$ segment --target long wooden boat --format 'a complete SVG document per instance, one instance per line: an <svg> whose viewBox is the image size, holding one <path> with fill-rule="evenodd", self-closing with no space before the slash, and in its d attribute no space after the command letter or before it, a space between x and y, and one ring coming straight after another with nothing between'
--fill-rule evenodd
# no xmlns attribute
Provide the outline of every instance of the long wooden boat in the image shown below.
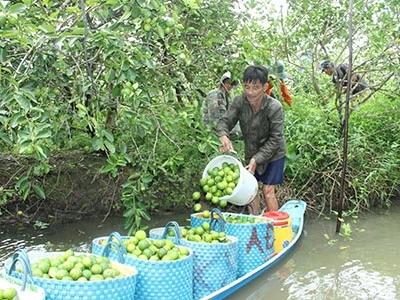
<svg viewBox="0 0 400 300"><path fill-rule="evenodd" d="M304 215L306 207L306 202L299 200L290 200L283 205L279 210L289 213L292 221L293 237L292 241L280 252L271 257L263 264L227 285L201 299L202 300L207 300L211 299L215 300L219 299L223 299L233 294L240 289L279 263L294 249L302 234L304 223Z"/></svg>

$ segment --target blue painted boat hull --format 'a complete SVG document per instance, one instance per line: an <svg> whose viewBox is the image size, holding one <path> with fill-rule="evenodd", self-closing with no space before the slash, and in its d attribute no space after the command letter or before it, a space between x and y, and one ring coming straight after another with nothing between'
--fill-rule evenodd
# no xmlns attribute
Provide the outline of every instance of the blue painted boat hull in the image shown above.
<svg viewBox="0 0 400 300"><path fill-rule="evenodd" d="M279 210L289 213L292 221L292 228L294 233L294 237L287 247L285 248L279 253L270 258L263 264L220 289L201 299L201 300L205 300L214 299L212 300L224 299L233 294L241 288L249 283L275 266L283 260L293 251L303 232L304 221L304 217L306 206L306 202L299 200L290 200L283 205Z"/></svg>

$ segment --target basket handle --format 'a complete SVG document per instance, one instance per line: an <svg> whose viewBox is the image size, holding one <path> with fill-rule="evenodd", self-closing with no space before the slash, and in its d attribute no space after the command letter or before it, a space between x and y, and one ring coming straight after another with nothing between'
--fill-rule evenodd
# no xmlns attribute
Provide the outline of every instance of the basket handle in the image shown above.
<svg viewBox="0 0 400 300"><path fill-rule="evenodd" d="M109 258L110 253L111 251L111 247L113 246L117 249L118 259L119 263L124 263L124 257L126 254L126 250L123 244L121 235L117 232L112 232L109 236L107 240L107 242L101 254L101 256L103 256Z"/></svg>
<svg viewBox="0 0 400 300"><path fill-rule="evenodd" d="M210 219L210 226L213 231L217 224L220 226L221 231L225 232L225 226L226 222L220 210L216 208L214 208L211 210ZM214 214L218 215L219 218L215 218Z"/></svg>
<svg viewBox="0 0 400 300"><path fill-rule="evenodd" d="M162 239L166 239L168 232L169 229L171 229L174 231L175 235L175 244L179 245L180 243L181 237L181 230L179 224L175 221L169 221L165 226L162 235Z"/></svg>
<svg viewBox="0 0 400 300"><path fill-rule="evenodd" d="M18 261L22 264L24 271L22 282L22 291L24 291L28 280L32 283L32 273L30 261L28 256L24 250L20 249L15 252L12 257L12 262L8 270L7 271L7 275L10 276L16 269L16 265Z"/></svg>

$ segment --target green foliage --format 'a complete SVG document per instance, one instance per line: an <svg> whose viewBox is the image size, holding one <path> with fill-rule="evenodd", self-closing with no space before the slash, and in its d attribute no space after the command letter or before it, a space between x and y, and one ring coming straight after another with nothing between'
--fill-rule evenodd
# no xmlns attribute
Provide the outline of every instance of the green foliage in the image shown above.
<svg viewBox="0 0 400 300"><path fill-rule="evenodd" d="M238 23L232 10L232 1L197 1L167 2L155 0L143 1L102 1L93 0L80 2L39 1L1 2L0 7L0 80L1 89L0 110L0 146L3 151L30 157L41 163L47 164L50 155L72 149L106 153L108 162L99 171L117 177L125 168L140 171L138 182L130 180L123 187L123 202L127 211L128 227L137 226L145 215L145 210L158 207L162 193L164 206L173 206L182 201L186 203L182 191L170 192L170 186L182 187L186 185L183 176L193 176L185 165L188 157L203 159L205 153L211 152L207 145L216 145L214 140L200 130L198 113L202 95L215 84L220 72L229 66L235 42L230 38ZM34 195L44 198L45 194L31 170L16 181L16 193L24 200ZM2 193L3 199L9 199L8 193ZM149 197L146 203L139 196Z"/></svg>
<svg viewBox="0 0 400 300"><path fill-rule="evenodd" d="M29 159L29 166L25 173L14 176L14 186L0 187L0 206L16 199L46 199L43 181L51 170L50 158L56 154L76 150L106 155L106 162L98 171L116 178L128 173L128 178L122 186L121 203L125 210L126 228L131 231L140 226L150 210L190 206L190 196L205 164L217 152L217 139L202 124L200 113L201 103L207 91L215 86L222 72L229 69L239 79L247 63L270 65L277 59L284 59L291 78L291 91L295 95L293 108L286 110L286 136L288 143L287 185L296 197L305 198L315 207L332 209L337 196L341 161L341 107L335 107L330 79L318 76L317 65L321 58L329 57L336 62L343 62L347 56L347 0L341 5L313 0L291 1L287 17L268 8L263 1L241 1L246 11L234 11L235 3L227 0L143 1L114 0L58 1L0 1L0 151ZM368 207L376 201L383 206L398 187L399 119L392 111L398 111L397 73L398 63L398 2L393 1L356 1L355 17L357 49L356 62L357 72L364 74L372 87L383 83L384 89L371 98L354 100L352 108L348 191L345 195L349 205L357 208Z"/></svg>
<svg viewBox="0 0 400 300"><path fill-rule="evenodd" d="M347 175L346 206L356 212L364 208L369 208L374 205L389 206L391 199L395 196L400 184L400 171L398 167L400 158L399 136L400 128L400 115L391 113L400 109L400 101L390 101L385 97L381 95L376 97L357 111L353 113L350 121L348 171ZM329 108L316 106L314 100L310 99L298 102L286 115L286 135L288 143L288 163L286 172L295 195L299 195L307 199L309 203L319 209L326 209L335 210L339 192L342 161L342 143L333 105ZM307 95L303 95L305 100Z"/></svg>

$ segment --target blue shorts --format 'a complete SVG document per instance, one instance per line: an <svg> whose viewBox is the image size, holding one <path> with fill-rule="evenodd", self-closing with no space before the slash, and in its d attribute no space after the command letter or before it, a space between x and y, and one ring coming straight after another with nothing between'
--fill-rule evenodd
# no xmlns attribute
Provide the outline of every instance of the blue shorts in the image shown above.
<svg viewBox="0 0 400 300"><path fill-rule="evenodd" d="M260 175L256 172L255 171L255 176L257 180L257 181L261 182L266 185L277 185L283 183L283 179L285 162L285 157L282 158L274 161L272 161L267 164L265 172L261 175Z"/></svg>

